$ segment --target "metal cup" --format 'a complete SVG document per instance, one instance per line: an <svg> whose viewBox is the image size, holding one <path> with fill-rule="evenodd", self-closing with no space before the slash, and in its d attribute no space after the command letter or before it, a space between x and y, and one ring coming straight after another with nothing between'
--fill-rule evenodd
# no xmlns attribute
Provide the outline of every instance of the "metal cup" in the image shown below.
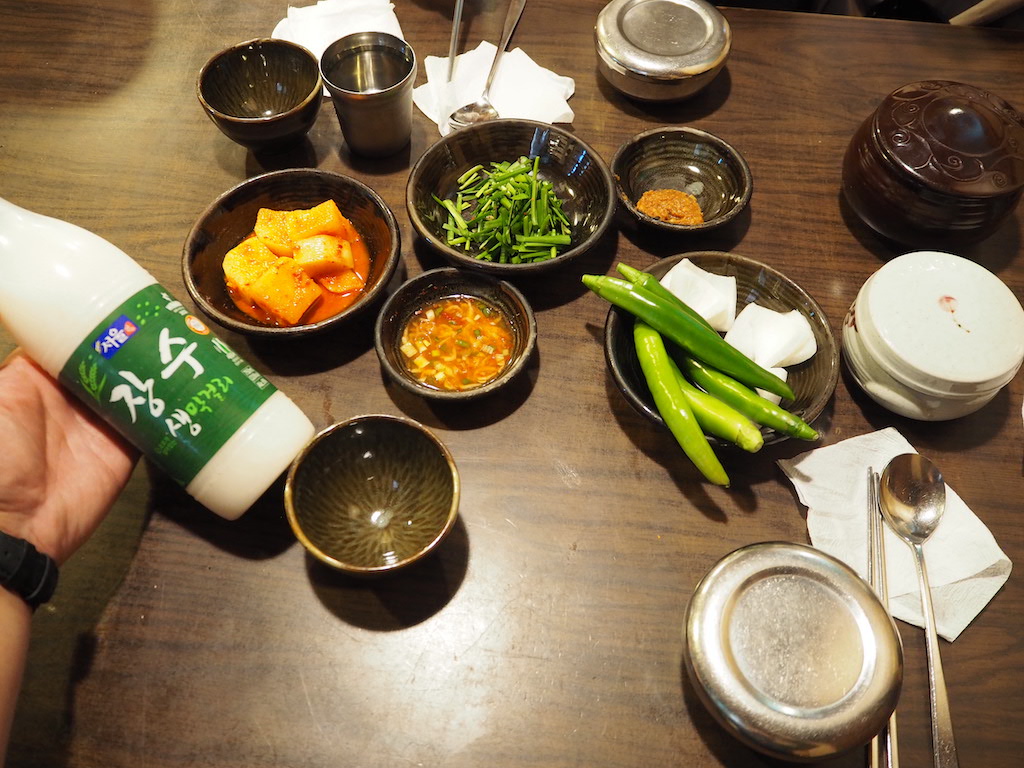
<svg viewBox="0 0 1024 768"><path fill-rule="evenodd" d="M360 32L345 36L329 45L320 59L321 75L332 99L346 144L353 153L371 157L383 157L396 153L409 143L411 136L412 110L412 93L417 70L417 61L412 46L391 34L380 32Z"/></svg>

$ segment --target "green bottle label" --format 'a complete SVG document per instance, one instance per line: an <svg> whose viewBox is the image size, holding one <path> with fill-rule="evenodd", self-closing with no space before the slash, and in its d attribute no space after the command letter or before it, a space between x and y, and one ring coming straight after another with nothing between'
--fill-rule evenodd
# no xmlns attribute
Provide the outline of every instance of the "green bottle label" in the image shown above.
<svg viewBox="0 0 1024 768"><path fill-rule="evenodd" d="M138 292L113 312L75 350L61 371L59 380L180 484L186 486L233 433L277 390L273 386L160 285L154 284Z"/></svg>

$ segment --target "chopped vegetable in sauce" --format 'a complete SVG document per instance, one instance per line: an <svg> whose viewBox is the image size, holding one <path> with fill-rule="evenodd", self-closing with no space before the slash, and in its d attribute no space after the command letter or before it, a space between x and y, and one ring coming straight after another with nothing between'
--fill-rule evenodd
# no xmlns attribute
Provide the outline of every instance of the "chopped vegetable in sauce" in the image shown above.
<svg viewBox="0 0 1024 768"><path fill-rule="evenodd" d="M417 311L403 330L401 348L408 371L424 385L440 390L457 391L479 387L496 378L508 363L513 343L513 333L508 321L498 309L474 297L454 296L437 302Z"/></svg>

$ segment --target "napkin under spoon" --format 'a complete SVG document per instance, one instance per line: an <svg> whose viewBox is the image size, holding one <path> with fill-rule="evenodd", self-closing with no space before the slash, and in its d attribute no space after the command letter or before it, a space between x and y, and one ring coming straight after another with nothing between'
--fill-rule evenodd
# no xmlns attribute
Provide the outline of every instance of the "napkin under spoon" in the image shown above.
<svg viewBox="0 0 1024 768"><path fill-rule="evenodd" d="M526 0L511 0L505 21L501 39L497 49L481 95L476 101L456 109L449 119L449 125L455 130L474 124L496 119L500 116L489 100L489 92L502 57L526 5Z"/></svg>

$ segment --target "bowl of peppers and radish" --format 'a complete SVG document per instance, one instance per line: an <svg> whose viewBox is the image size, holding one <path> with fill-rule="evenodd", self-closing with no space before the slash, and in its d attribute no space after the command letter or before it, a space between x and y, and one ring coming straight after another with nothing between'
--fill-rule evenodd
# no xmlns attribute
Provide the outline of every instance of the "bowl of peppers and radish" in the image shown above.
<svg viewBox="0 0 1024 768"><path fill-rule="evenodd" d="M619 263L616 276L584 275L584 284L611 304L605 325L604 348L607 364L617 386L634 410L660 426L668 428L691 460L710 482L727 487L729 479L716 453L731 446L750 452L787 439L817 440L819 432L812 426L831 398L839 378L839 354L831 327L821 308L804 290L772 267L735 254L720 252L695 252L662 259L643 271ZM709 274L735 278L738 314L750 303L780 315L796 312L813 336L813 353L808 359L785 368L784 379L726 341L718 330L661 283L667 273L684 260Z"/></svg>

